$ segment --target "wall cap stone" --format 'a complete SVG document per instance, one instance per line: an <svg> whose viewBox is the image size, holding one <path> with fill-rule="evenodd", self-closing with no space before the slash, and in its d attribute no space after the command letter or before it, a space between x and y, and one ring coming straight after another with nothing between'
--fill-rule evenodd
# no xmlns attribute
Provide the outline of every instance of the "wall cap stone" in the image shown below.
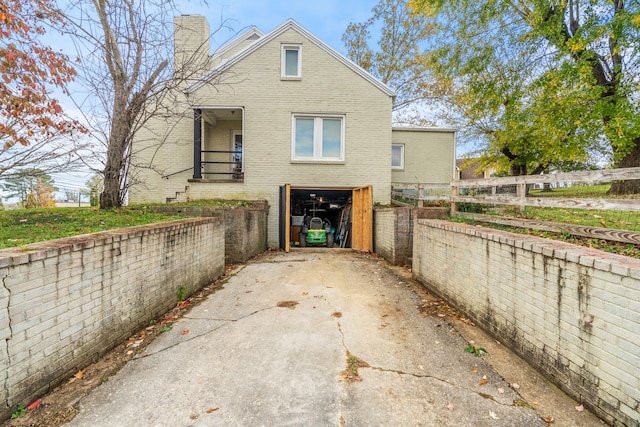
<svg viewBox="0 0 640 427"><path fill-rule="evenodd" d="M483 238L496 242L506 244L548 256L552 256L574 262L606 272L614 271L618 272L625 271L632 277L640 279L640 260L622 255L610 253L565 242L553 240L535 236L523 235L484 227L433 219L417 219L418 223L437 229L452 231L476 237ZM615 268L611 264L623 266Z"/></svg>
<svg viewBox="0 0 640 427"><path fill-rule="evenodd" d="M17 247L0 249L0 268L25 264L38 260L54 257L64 253L78 251L98 245L108 244L114 241L120 241L136 236L140 236L187 228L202 224L221 222L221 218L211 217L204 218L192 218L175 220L164 222L130 227L75 236L34 243Z"/></svg>

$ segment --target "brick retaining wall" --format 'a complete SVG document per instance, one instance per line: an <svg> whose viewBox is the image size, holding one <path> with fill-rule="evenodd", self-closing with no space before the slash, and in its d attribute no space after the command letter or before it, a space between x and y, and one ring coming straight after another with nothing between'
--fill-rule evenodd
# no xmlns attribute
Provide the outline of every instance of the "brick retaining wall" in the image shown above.
<svg viewBox="0 0 640 427"><path fill-rule="evenodd" d="M374 207L374 252L380 255L392 264L396 265L409 264L412 256L413 246L413 218L441 218L447 215L447 210L443 208L423 208L401 207Z"/></svg>
<svg viewBox="0 0 640 427"><path fill-rule="evenodd" d="M253 256L267 250L267 219L269 207L266 201L261 201L253 201L251 206L246 207L226 206L215 207L209 206L186 206L166 205L149 207L153 210L170 215L183 215L209 217L218 216L224 218L225 230L225 260L226 264L235 263L243 263Z"/></svg>
<svg viewBox="0 0 640 427"><path fill-rule="evenodd" d="M418 220L414 226L413 275L433 291L454 304L468 316L518 353L560 387L608 422L618 426L640 426L640 260L551 240L442 221Z"/></svg>
<svg viewBox="0 0 640 427"><path fill-rule="evenodd" d="M220 218L182 220L54 240L0 251L0 367L2 371L0 397L4 403L0 408L0 419L6 419L18 404L27 405L120 343L147 322L175 306L177 299L176 291L182 285L192 292L210 283L224 272L224 226Z"/></svg>

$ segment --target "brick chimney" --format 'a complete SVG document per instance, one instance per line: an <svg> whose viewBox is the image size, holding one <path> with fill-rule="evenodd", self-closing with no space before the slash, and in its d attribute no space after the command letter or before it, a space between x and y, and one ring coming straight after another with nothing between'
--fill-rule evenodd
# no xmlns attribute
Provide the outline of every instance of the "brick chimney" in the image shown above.
<svg viewBox="0 0 640 427"><path fill-rule="evenodd" d="M210 29L207 21L205 17L200 15L182 15L174 17L174 73L179 73L185 76L199 70L203 71L209 56L209 51Z"/></svg>

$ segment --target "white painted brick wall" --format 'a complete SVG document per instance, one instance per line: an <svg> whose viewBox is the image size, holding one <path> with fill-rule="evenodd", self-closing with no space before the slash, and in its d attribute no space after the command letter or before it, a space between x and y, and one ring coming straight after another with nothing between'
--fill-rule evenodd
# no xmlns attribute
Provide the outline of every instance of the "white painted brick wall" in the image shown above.
<svg viewBox="0 0 640 427"><path fill-rule="evenodd" d="M245 169L244 182L233 183L187 182L193 175L192 169L162 180L157 172L171 173L193 167L193 115L183 96L183 111L190 112L177 120L176 126L166 124L162 118L148 122L149 131L136 138L133 148L137 161L144 165L154 161L154 168L133 168L141 182L130 187L129 201L133 203L150 202L164 202L189 185L188 196L190 200L221 198L230 198L246 200L267 199L270 206L268 221L268 245L273 247L278 245L279 216L279 186L287 183L302 187L344 187L348 188L373 185L373 201L388 205L390 198L391 168L391 118L392 98L342 64L296 31L289 30L236 64L221 78L222 82L206 85L188 97L194 105L244 107L244 127ZM341 164L295 163L291 161L292 113L327 114L345 114L345 161ZM302 43L302 79L298 81L284 81L280 75L281 43ZM162 130L170 127L171 131L162 146L158 146L158 138L149 135L164 135ZM226 138L230 138L228 128L222 125L218 128Z"/></svg>
<svg viewBox="0 0 640 427"><path fill-rule="evenodd" d="M612 425L640 426L640 287L640 260L620 256L560 242L441 221L417 220L414 230L413 269L416 278L456 305L479 325L488 330L519 353L558 385Z"/></svg>
<svg viewBox="0 0 640 427"><path fill-rule="evenodd" d="M183 284L192 292L209 283L224 272L224 226L220 217L176 221L50 241L16 248L0 250L0 367L3 371L0 398L9 405L0 410L0 418L9 416L17 404L26 405L125 339L138 328L175 305L177 288Z"/></svg>

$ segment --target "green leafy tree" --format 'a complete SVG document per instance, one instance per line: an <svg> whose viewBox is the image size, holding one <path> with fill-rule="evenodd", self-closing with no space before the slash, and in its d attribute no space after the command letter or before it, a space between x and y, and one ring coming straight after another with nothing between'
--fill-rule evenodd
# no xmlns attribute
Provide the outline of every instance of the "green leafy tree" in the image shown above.
<svg viewBox="0 0 640 427"><path fill-rule="evenodd" d="M472 124L483 124L489 152L508 151L521 164L528 164L527 156L545 155L545 162L560 161L579 161L585 154L600 150L599 142L606 141L615 167L640 166L640 112L638 108L638 80L640 76L640 53L637 48L640 37L640 7L638 3L619 0L570 0L561 2L548 0L409 0L415 13L432 18L440 30L435 37L440 47L432 52L428 59L429 66L451 86L450 99L456 102L463 120L469 117ZM640 181L626 181L612 185L613 193L640 193ZM533 147L532 151L523 151L524 146ZM481 107L488 107L483 115Z"/></svg>
<svg viewBox="0 0 640 427"><path fill-rule="evenodd" d="M16 171L10 175L5 177L3 182L0 186L7 194L4 198L6 200L14 198L18 198L22 206L26 206L29 194L35 195L39 192L42 193L42 188L51 188L50 193L57 190L51 177L41 169L29 168Z"/></svg>
<svg viewBox="0 0 640 427"><path fill-rule="evenodd" d="M381 0L372 10L372 17L363 23L350 23L342 37L349 58L396 91L397 96L394 105L394 111L399 112L433 97L434 93L433 81L423 61L423 52L433 32L433 25L428 18L422 15L410 13L405 0ZM374 46L371 45L371 32L380 28L380 34Z"/></svg>

